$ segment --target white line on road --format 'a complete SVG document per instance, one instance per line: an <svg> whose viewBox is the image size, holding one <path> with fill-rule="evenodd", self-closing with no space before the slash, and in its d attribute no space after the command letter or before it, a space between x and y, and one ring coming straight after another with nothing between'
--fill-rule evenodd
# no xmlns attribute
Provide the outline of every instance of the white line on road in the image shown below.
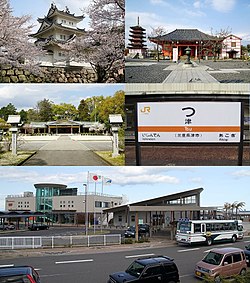
<svg viewBox="0 0 250 283"><path fill-rule="evenodd" d="M142 257L149 256L153 256L156 254L140 254L142 255L137 255L125 256L125 258L131 258Z"/></svg>
<svg viewBox="0 0 250 283"><path fill-rule="evenodd" d="M74 263L89 262L93 262L93 259L89 259L85 260L81 260L67 261L55 262L55 264L63 264Z"/></svg>
<svg viewBox="0 0 250 283"><path fill-rule="evenodd" d="M180 278L193 276L195 274L191 273L193 274L187 274L179 276Z"/></svg>
<svg viewBox="0 0 250 283"><path fill-rule="evenodd" d="M244 241L244 243L249 243L250 241Z"/></svg>
<svg viewBox="0 0 250 283"><path fill-rule="evenodd" d="M192 249L179 250L176 252L187 252L191 251L200 250L200 248L194 248Z"/></svg>
<svg viewBox="0 0 250 283"><path fill-rule="evenodd" d="M10 267L14 266L14 264L10 264L8 265L0 265L0 269L2 267Z"/></svg>

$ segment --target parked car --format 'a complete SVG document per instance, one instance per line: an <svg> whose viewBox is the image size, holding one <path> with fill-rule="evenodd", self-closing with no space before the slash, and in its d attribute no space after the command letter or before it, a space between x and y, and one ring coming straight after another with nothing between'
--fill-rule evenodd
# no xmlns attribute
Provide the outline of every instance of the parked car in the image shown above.
<svg viewBox="0 0 250 283"><path fill-rule="evenodd" d="M1 267L0 270L0 283L6 283L10 282L15 283L38 283L42 282L40 280L39 274L35 271L33 267L29 266L14 266L10 267Z"/></svg>
<svg viewBox="0 0 250 283"><path fill-rule="evenodd" d="M15 229L15 225L13 223L9 223L5 222L6 223L0 224L0 230L14 230Z"/></svg>
<svg viewBox="0 0 250 283"><path fill-rule="evenodd" d="M150 226L147 224L139 224L138 227L138 231L139 237L144 237L142 236L148 237L150 232ZM129 227L128 228L124 233L125 238L135 238L136 233L136 229L135 225Z"/></svg>
<svg viewBox="0 0 250 283"><path fill-rule="evenodd" d="M35 223L31 225L27 228L32 231L41 230L48 230L49 228L49 226L45 224L41 223Z"/></svg>
<svg viewBox="0 0 250 283"><path fill-rule="evenodd" d="M212 278L216 282L221 282L221 278L227 278L238 274L242 275L246 274L247 265L245 255L243 249L233 248L217 248L209 251L209 253L199 262L197 264L195 268L195 276L201 278L208 277Z"/></svg>
<svg viewBox="0 0 250 283"><path fill-rule="evenodd" d="M250 266L250 245L246 246L245 247L244 252L245 254L247 265Z"/></svg>
<svg viewBox="0 0 250 283"><path fill-rule="evenodd" d="M179 274L178 269L176 265L172 259L166 256L153 256L155 257L140 258L136 260L129 266L125 272L119 272L109 275L108 283L136 282L148 282L152 283L156 282L175 283L179 282Z"/></svg>

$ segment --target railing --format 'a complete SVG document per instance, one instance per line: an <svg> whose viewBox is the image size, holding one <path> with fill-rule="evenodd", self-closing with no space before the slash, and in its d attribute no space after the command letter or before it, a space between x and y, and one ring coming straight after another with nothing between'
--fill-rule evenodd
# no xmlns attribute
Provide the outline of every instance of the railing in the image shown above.
<svg viewBox="0 0 250 283"><path fill-rule="evenodd" d="M46 248L52 248L63 247L61 248L70 247L85 247L96 246L121 245L121 234L111 234L109 235L102 235L80 236L61 236L41 237L37 236L31 237L0 237L0 249L25 249Z"/></svg>

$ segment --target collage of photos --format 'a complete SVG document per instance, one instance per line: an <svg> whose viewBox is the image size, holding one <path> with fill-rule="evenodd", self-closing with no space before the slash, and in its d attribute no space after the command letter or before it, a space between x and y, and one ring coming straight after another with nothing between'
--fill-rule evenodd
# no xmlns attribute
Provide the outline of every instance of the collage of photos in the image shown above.
<svg viewBox="0 0 250 283"><path fill-rule="evenodd" d="M26 0L0 0L0 283L67 283L71 282L102 283L140 282L145 283L199 283L222 282L250 283L250 196L248 187L250 182L250 31L249 24L250 0Z"/></svg>

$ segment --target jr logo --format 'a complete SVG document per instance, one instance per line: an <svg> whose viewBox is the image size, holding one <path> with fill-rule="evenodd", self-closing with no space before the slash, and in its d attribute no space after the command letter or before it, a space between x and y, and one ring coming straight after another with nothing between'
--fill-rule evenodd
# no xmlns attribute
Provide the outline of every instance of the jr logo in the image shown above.
<svg viewBox="0 0 250 283"><path fill-rule="evenodd" d="M144 106L146 107L144 107L140 110L141 112L146 114L149 113L150 113L150 107Z"/></svg>

